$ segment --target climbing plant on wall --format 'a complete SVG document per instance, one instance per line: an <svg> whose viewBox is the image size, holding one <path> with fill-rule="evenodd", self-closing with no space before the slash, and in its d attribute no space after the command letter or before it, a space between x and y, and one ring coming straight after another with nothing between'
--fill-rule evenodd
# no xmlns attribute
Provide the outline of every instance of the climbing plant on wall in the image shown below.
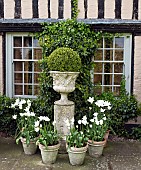
<svg viewBox="0 0 141 170"><path fill-rule="evenodd" d="M82 22L77 22L77 20L75 19L67 19L69 20L52 23L45 23L41 26L43 26L43 31L36 35L42 48L43 48L43 59L41 62L41 67L43 71L41 74L40 79L40 96L46 100L43 100L49 102L49 106L53 106L53 102L59 98L58 94L52 89L52 81L49 75L47 66L46 59L56 48L61 47L67 47L71 48L76 51L77 51L81 58L82 64L83 65L79 76L77 79L76 85L76 89L73 94L72 92L69 97L71 100L75 101L76 107L76 111L77 115L80 115L85 112L86 107L85 100L85 99L87 95L92 89L91 75L90 72L93 67L92 58L96 49L98 45L98 41L101 37L102 36L101 32L95 32L91 30L90 25L88 25Z"/></svg>

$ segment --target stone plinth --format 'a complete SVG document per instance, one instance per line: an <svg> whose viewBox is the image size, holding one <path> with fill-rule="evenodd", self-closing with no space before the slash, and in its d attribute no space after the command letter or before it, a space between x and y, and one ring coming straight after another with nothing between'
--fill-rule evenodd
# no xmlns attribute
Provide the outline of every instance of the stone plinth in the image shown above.
<svg viewBox="0 0 141 170"><path fill-rule="evenodd" d="M66 134L67 136L70 132L70 129L68 127L66 122L64 121L69 120L70 123L71 121L74 117L74 102L70 101L67 102L69 103L62 103L58 101L57 100L54 104L54 119L56 122L56 128L58 132L61 136L61 145L59 151L61 153L66 153Z"/></svg>

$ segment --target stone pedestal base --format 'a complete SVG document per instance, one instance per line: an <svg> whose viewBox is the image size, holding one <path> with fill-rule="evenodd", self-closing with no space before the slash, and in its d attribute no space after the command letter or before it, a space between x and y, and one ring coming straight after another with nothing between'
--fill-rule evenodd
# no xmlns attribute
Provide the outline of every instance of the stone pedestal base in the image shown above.
<svg viewBox="0 0 141 170"><path fill-rule="evenodd" d="M70 123L73 118L74 120L74 102L70 101L66 102L68 103L64 102L65 103L58 101L57 100L54 104L54 119L56 122L56 128L58 132L61 136L62 137L61 144L59 151L60 153L64 153L68 152L66 150L66 134L67 136L70 132L70 130L67 125L66 120L69 120Z"/></svg>

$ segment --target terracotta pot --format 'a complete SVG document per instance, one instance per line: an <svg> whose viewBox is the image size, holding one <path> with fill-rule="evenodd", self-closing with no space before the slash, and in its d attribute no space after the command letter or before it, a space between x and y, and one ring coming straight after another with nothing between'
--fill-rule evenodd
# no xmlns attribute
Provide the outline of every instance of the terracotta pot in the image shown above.
<svg viewBox="0 0 141 170"><path fill-rule="evenodd" d="M87 146L84 147L78 148L73 147L69 148L67 148L67 149L69 157L70 164L73 165L82 165L84 162L85 157L87 149Z"/></svg>
<svg viewBox="0 0 141 170"><path fill-rule="evenodd" d="M103 146L106 147L107 145L108 138L109 136L110 130L107 130L107 131L104 136L104 138L106 141L105 145Z"/></svg>
<svg viewBox="0 0 141 170"><path fill-rule="evenodd" d="M60 145L60 143L56 144L58 145L48 146L47 149L44 145L40 144L39 143L39 148L41 152L42 162L46 164L51 164L55 163L57 156Z"/></svg>
<svg viewBox="0 0 141 170"><path fill-rule="evenodd" d="M29 145L26 144L26 139L25 138L21 138L22 145L23 147L24 153L28 155L32 155L36 153L37 150L36 139L31 140Z"/></svg>
<svg viewBox="0 0 141 170"><path fill-rule="evenodd" d="M102 155L104 146L106 142L106 139L102 140L104 141L98 141L100 142L89 140L88 141L88 151L90 156L93 157L100 157Z"/></svg>

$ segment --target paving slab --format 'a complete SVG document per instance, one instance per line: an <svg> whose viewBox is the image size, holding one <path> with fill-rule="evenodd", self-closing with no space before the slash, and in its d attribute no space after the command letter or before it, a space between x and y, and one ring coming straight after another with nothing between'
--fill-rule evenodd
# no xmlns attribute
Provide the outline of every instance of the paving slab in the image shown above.
<svg viewBox="0 0 141 170"><path fill-rule="evenodd" d="M108 144L106 148L104 148L104 151L102 156L98 158L93 158L88 155L88 152L86 155L85 161L83 165L79 166L72 166L69 162L68 154L58 154L58 156L55 164L50 165L46 165L42 163L41 157L39 149L38 150L36 154L32 155L25 155L23 151L23 149L21 143L19 143L19 145L16 144L14 139L12 138L5 138L1 137L0 140L0 170L141 170L141 143L139 142L129 142L125 141L121 142L114 142L108 141Z"/></svg>

